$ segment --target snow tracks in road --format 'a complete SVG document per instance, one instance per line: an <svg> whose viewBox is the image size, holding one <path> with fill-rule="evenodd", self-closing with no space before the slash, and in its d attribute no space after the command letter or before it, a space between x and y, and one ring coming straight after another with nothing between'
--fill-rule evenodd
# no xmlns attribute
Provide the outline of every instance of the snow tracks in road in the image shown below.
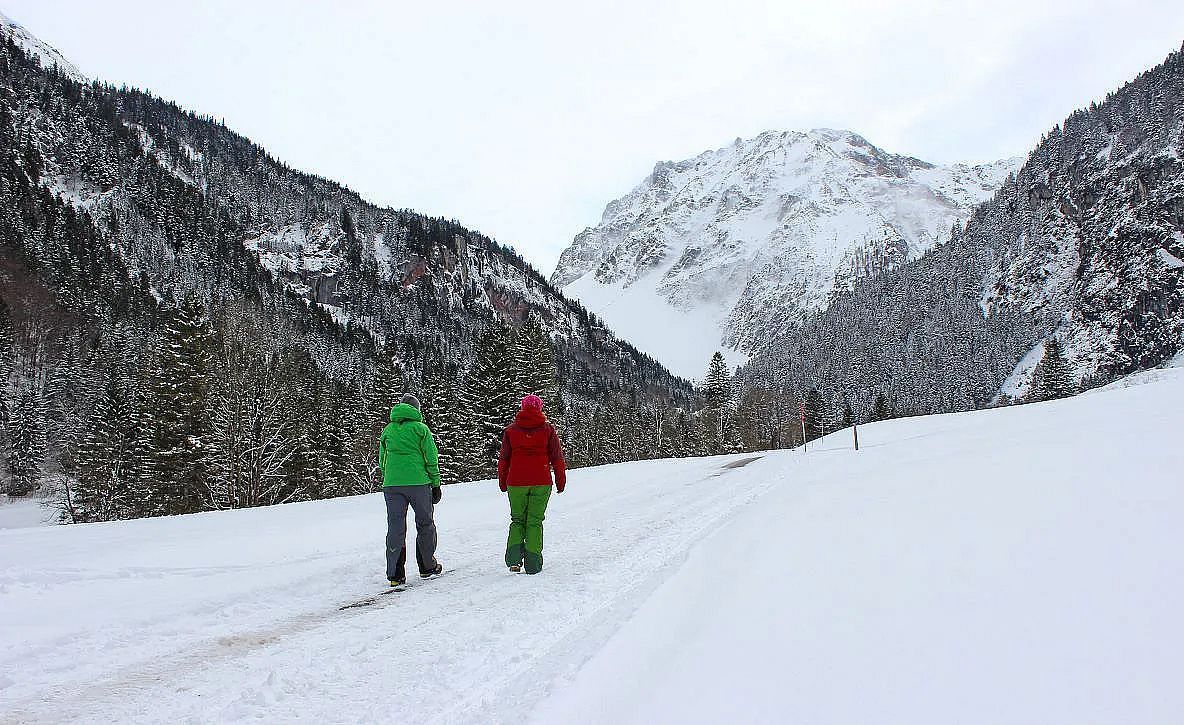
<svg viewBox="0 0 1184 725"><path fill-rule="evenodd" d="M0 603L9 621L1 626L0 669L12 674L0 684L1 722L39 722L68 720L369 722L395 717L404 722L507 722L525 717L556 680L570 678L684 559L691 548L777 482L785 468L735 456L615 465L571 471L567 493L552 497L546 527L545 569L540 576L510 575L501 564L507 504L491 483L450 486L438 512L441 560L452 570L447 577L356 609L338 608L381 591L382 501L378 496L148 521L8 533L2 544L15 554L0 572ZM743 475L729 465L746 465Z"/></svg>

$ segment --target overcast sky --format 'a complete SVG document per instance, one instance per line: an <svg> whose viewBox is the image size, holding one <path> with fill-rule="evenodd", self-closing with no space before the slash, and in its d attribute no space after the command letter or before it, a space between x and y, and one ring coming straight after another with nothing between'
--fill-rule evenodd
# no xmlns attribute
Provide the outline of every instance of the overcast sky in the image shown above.
<svg viewBox="0 0 1184 725"><path fill-rule="evenodd" d="M2 11L59 50L90 76L144 88L193 110L219 117L289 164L347 184L374 202L450 217L515 246L547 274L574 233L597 222L604 205L641 182L657 160L681 159L769 129L848 128L888 150L938 162L989 160L1026 153L1050 126L1159 61L1184 42L1184 4L1181 0L970 2L727 0L668 2L626 1L318 2L107 0L0 0Z"/></svg>

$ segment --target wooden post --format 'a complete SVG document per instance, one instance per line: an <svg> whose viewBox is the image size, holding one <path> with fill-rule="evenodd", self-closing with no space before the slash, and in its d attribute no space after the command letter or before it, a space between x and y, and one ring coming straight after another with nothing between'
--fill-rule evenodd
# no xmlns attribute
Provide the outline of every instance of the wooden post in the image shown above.
<svg viewBox="0 0 1184 725"><path fill-rule="evenodd" d="M807 438L805 422L805 407L804 402L801 405L801 412L800 416L801 426L803 438L803 452L807 451Z"/></svg>
<svg viewBox="0 0 1184 725"><path fill-rule="evenodd" d="M853 424L854 448L857 452L859 449L859 445L857 424Z"/></svg>

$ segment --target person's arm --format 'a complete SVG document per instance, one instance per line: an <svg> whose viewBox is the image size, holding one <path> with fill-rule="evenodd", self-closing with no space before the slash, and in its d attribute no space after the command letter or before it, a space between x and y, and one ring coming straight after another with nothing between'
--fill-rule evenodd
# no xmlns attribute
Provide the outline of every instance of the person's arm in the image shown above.
<svg viewBox="0 0 1184 725"><path fill-rule="evenodd" d="M430 485L438 488L441 484L438 456L438 449L433 436L429 428L425 425L423 429L424 435L421 444L421 450L423 454L425 465L425 469L429 477Z"/></svg>
<svg viewBox="0 0 1184 725"><path fill-rule="evenodd" d="M507 430L503 434L503 438L499 454L498 469L499 487L502 492L506 492L508 487L507 481L510 462L512 452Z"/></svg>
<svg viewBox="0 0 1184 725"><path fill-rule="evenodd" d="M380 471L384 470L386 457L385 444L385 428L378 440L378 464Z"/></svg>
<svg viewBox="0 0 1184 725"><path fill-rule="evenodd" d="M555 482L557 493L564 493L566 482L566 466L559 437L552 426L548 443L548 455L555 474Z"/></svg>

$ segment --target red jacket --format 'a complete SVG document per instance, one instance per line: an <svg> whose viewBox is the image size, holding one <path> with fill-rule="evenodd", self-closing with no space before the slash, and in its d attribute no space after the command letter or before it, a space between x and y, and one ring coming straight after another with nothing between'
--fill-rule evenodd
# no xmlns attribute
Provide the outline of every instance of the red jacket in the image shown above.
<svg viewBox="0 0 1184 725"><path fill-rule="evenodd" d="M556 490L564 492L566 480L566 469L560 442L555 431L541 411L525 409L519 411L513 424L505 429L499 457L498 473L500 490L506 491L508 486L552 485L551 469L554 469Z"/></svg>

